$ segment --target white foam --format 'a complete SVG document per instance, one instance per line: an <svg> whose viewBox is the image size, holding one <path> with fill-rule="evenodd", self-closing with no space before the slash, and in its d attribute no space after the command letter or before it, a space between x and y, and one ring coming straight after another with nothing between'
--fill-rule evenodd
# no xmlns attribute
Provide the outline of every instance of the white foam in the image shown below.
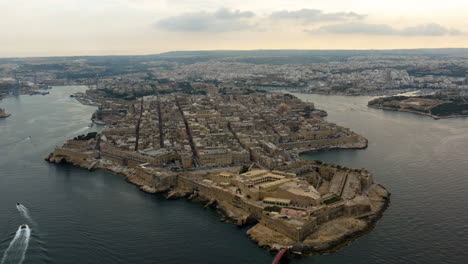
<svg viewBox="0 0 468 264"><path fill-rule="evenodd" d="M21 204L20 205L16 205L17 210L19 211L22 216L31 222L33 222L31 217L30 216L29 212L27 208Z"/></svg>
<svg viewBox="0 0 468 264"><path fill-rule="evenodd" d="M4 253L0 264L20 264L24 261L28 247L30 239L31 233L31 228L27 227L23 229L19 227L13 239Z"/></svg>

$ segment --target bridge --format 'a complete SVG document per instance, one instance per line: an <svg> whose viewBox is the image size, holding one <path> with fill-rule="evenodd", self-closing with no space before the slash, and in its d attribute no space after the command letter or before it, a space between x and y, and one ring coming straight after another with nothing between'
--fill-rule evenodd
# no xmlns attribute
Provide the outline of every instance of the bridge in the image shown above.
<svg viewBox="0 0 468 264"><path fill-rule="evenodd" d="M279 264L282 258L288 250L288 248L284 248L280 250L275 257L272 263L273 264Z"/></svg>

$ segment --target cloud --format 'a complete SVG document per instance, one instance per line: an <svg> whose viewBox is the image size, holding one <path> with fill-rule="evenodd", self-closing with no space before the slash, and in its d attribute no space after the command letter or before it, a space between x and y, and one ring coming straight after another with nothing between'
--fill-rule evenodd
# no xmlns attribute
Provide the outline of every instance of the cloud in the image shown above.
<svg viewBox="0 0 468 264"><path fill-rule="evenodd" d="M389 35L412 36L433 36L456 35L460 35L464 33L457 30L447 28L435 23L425 24L405 28L401 29L397 29L391 26L384 24L351 23L344 23L342 24L336 24L323 26L317 29L313 30L306 30L306 32L313 34L351 34L374 35Z"/></svg>
<svg viewBox="0 0 468 264"><path fill-rule="evenodd" d="M232 9L221 8L214 12L207 12L203 11L199 12L186 13L176 16L165 18L156 23L157 27L170 31L201 32L212 32L216 33L241 30L254 28L256 26L249 22L249 19L255 17L254 13L250 11L230 10Z"/></svg>
<svg viewBox="0 0 468 264"><path fill-rule="evenodd" d="M460 35L464 33L460 31L459 30L446 28L438 24L432 23L430 24L425 24L406 28L400 31L401 35L410 35L408 36L417 35L432 36L453 35Z"/></svg>
<svg viewBox="0 0 468 264"><path fill-rule="evenodd" d="M393 35L396 31L391 27L387 25L383 24L377 24L355 23L345 23L343 24L336 24L323 26L315 30L306 30L307 32L312 33L335 34L357 34L378 35Z"/></svg>
<svg viewBox="0 0 468 264"><path fill-rule="evenodd" d="M270 15L270 19L285 20L299 20L305 23L324 22L334 21L353 20L358 20L365 19L366 15L359 14L352 12L347 12L325 13L321 10L313 9L301 9L296 11L286 11L286 10L274 12Z"/></svg>

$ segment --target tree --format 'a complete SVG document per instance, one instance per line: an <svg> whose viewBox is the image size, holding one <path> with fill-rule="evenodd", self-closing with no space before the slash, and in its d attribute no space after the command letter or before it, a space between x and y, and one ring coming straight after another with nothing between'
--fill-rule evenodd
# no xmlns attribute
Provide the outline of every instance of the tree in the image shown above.
<svg viewBox="0 0 468 264"><path fill-rule="evenodd" d="M245 165L243 165L240 170L239 173L240 174L244 174L242 173L248 172L249 168L249 166Z"/></svg>

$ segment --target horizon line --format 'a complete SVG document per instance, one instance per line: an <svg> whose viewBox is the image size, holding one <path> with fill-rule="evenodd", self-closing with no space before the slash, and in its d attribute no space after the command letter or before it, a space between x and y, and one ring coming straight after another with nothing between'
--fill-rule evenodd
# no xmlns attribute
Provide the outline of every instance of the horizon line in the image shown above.
<svg viewBox="0 0 468 264"><path fill-rule="evenodd" d="M253 51L413 51L422 50L420 51L429 50L468 50L468 47L446 47L442 48L406 48L384 49L217 49L195 50L176 50L166 51L158 53L136 54L129 54L125 55L121 54L95 55L63 55L41 56L22 56L0 57L0 59L23 59L56 58L62 58L85 57L123 57L142 56L140 57L148 56L152 56L178 52L224 52L239 51L237 52L246 51L244 52Z"/></svg>

